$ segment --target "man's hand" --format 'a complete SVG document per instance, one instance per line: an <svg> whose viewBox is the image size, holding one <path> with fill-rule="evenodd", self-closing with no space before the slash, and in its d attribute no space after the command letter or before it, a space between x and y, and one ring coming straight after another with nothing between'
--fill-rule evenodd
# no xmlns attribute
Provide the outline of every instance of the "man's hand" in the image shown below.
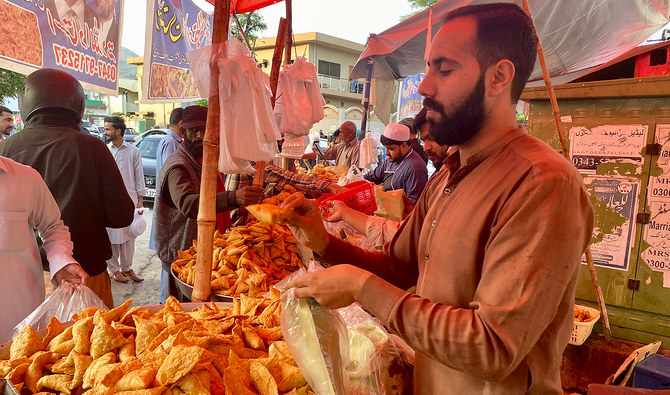
<svg viewBox="0 0 670 395"><path fill-rule="evenodd" d="M325 307L334 309L347 306L355 302L363 286L372 273L350 265L338 265L332 267L307 274L294 280L287 284L287 288L295 288L296 297L300 298L313 297L320 304Z"/></svg>
<svg viewBox="0 0 670 395"><path fill-rule="evenodd" d="M327 186L326 190L331 193L336 194L346 191L346 188L335 183L331 183Z"/></svg>
<svg viewBox="0 0 670 395"><path fill-rule="evenodd" d="M262 186L245 186L235 191L235 199L237 204L241 206L259 203L264 197L263 190Z"/></svg>
<svg viewBox="0 0 670 395"><path fill-rule="evenodd" d="M343 202L335 200L328 202L329 206L329 210L324 213L324 220L330 222L335 222L345 220L346 212L351 209Z"/></svg>
<svg viewBox="0 0 670 395"><path fill-rule="evenodd" d="M137 208L141 209L142 207L143 209L143 196L141 195L139 195Z"/></svg>
<svg viewBox="0 0 670 395"><path fill-rule="evenodd" d="M58 271L54 276L57 285L61 285L63 281L73 284L79 284L86 285L86 282L89 276L79 264L72 263L67 265Z"/></svg>
<svg viewBox="0 0 670 395"><path fill-rule="evenodd" d="M281 206L287 208L293 208L294 214L287 219L287 224L298 227L302 235L306 246L321 255L326 249L329 243L329 235L323 224L320 211L315 202L298 196L292 195L285 200Z"/></svg>

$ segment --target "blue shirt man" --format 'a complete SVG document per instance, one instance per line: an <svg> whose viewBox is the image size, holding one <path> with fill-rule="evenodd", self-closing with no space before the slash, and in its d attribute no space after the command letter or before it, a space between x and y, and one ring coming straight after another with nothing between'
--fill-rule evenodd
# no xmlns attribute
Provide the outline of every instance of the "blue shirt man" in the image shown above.
<svg viewBox="0 0 670 395"><path fill-rule="evenodd" d="M397 124L388 124L380 140L381 144L386 148L386 160L372 171L364 175L365 180L379 184L383 184L383 190L386 191L402 189L409 199L415 203L422 193L428 179L428 174L426 164L423 160L410 146L410 132L408 126Z"/></svg>

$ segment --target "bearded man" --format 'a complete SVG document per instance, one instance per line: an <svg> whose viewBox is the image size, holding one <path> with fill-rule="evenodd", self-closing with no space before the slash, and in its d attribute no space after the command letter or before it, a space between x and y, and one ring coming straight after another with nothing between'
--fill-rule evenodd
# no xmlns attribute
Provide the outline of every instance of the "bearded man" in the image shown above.
<svg viewBox="0 0 670 395"><path fill-rule="evenodd" d="M157 254L161 261L163 270L170 274L170 267L176 258L178 250L187 250L197 238L197 218L199 206L201 175L203 151L203 141L207 116L207 107L190 106L184 109L182 120L182 127L184 131L184 144L179 146L163 165L158 176L154 210L155 235L154 235ZM217 228L222 234L231 226L227 211L245 205L257 203L263 198L263 189L259 186L247 186L234 191L224 191L222 180L219 176L216 198ZM169 275L169 294L179 299L184 300L176 285L174 278Z"/></svg>
<svg viewBox="0 0 670 395"><path fill-rule="evenodd" d="M288 221L301 229L307 245L333 267L305 275L289 283L297 297L312 297L326 307L337 308L357 302L415 350L414 393L423 394L561 394L560 360L572 332L574 296L581 256L592 236L593 214L581 177L574 167L557 152L516 125L515 106L535 63L537 39L531 19L516 4L504 3L464 6L449 13L431 45L427 73L419 88L435 143L460 147L429 182L411 214L382 252L366 252L326 233L316 204L292 197L283 204L297 213ZM415 294L404 290L417 283Z"/></svg>

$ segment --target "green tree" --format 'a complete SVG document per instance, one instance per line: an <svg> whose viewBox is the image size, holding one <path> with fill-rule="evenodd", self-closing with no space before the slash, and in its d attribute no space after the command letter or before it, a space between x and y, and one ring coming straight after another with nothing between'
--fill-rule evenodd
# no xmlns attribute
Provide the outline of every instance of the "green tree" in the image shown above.
<svg viewBox="0 0 670 395"><path fill-rule="evenodd" d="M196 105L203 107L208 107L208 99L199 99L195 101Z"/></svg>
<svg viewBox="0 0 670 395"><path fill-rule="evenodd" d="M401 20L404 20L412 16L421 11L438 2L440 0L408 0L412 9L416 10L411 13L406 15L401 16Z"/></svg>
<svg viewBox="0 0 670 395"><path fill-rule="evenodd" d="M263 17L258 12L254 11L249 13L239 14L238 17L242 31L249 41L250 45L254 46L254 43L260 33L264 32L267 28L267 25L264 21ZM232 35L245 42L238 27L237 23L233 22L232 25Z"/></svg>
<svg viewBox="0 0 670 395"><path fill-rule="evenodd" d="M4 69L0 69L0 99L3 97L17 97L23 86L24 81L26 76L15 72Z"/></svg>

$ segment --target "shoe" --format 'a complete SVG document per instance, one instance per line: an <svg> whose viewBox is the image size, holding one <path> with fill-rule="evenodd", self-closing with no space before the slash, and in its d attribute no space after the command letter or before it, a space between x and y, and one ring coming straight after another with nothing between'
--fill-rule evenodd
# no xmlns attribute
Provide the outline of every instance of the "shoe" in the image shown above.
<svg viewBox="0 0 670 395"><path fill-rule="evenodd" d="M114 280L118 282L125 283L126 283L129 281L127 277L125 276L119 271L112 274L109 276Z"/></svg>
<svg viewBox="0 0 670 395"><path fill-rule="evenodd" d="M144 279L136 275L132 269L130 271L122 272L121 273L125 276L131 279L136 282L140 282L144 281Z"/></svg>

